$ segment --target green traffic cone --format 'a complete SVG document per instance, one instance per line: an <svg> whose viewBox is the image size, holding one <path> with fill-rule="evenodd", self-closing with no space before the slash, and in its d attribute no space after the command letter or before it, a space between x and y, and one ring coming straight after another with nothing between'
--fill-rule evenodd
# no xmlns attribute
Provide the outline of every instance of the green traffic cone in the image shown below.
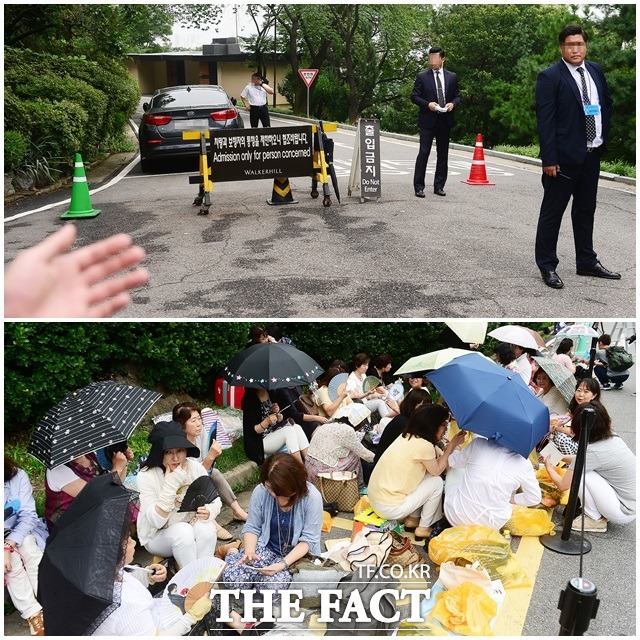
<svg viewBox="0 0 640 640"><path fill-rule="evenodd" d="M75 158L75 164L70 209L60 216L61 219L88 218L96 217L102 212L92 208L88 186L81 155L76 153Z"/></svg>

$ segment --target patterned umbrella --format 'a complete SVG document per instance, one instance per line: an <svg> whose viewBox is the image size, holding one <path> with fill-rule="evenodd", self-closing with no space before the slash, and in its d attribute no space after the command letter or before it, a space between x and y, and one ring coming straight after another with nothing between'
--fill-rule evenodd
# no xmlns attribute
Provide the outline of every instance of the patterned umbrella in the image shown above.
<svg viewBox="0 0 640 640"><path fill-rule="evenodd" d="M574 395L577 382L573 374L564 366L548 358L534 356L534 360L538 363L539 367L545 372L566 401L570 403Z"/></svg>
<svg viewBox="0 0 640 640"><path fill-rule="evenodd" d="M307 385L314 381L323 371L319 364L305 353L290 345L278 343L255 344L236 354L225 368L223 373L224 377L230 385L271 390L282 388Z"/></svg>
<svg viewBox="0 0 640 640"><path fill-rule="evenodd" d="M127 439L155 402L162 397L160 393L113 381L97 382L69 394L58 404L48 411L35 428L27 451L43 463L49 470L85 454Z"/></svg>

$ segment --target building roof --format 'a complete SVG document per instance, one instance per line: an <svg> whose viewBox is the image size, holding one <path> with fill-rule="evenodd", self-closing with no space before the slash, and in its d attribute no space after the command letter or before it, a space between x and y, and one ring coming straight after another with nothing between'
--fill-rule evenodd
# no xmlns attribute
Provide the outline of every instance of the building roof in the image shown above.
<svg viewBox="0 0 640 640"><path fill-rule="evenodd" d="M134 52L127 54L130 58L140 61L162 61L179 60L229 62L244 62L250 59L252 52L241 50L240 43L233 37L229 38L214 38L210 44L203 45L202 50L180 51L169 51L156 53ZM280 60L286 60L286 56L282 53L278 53L276 57Z"/></svg>

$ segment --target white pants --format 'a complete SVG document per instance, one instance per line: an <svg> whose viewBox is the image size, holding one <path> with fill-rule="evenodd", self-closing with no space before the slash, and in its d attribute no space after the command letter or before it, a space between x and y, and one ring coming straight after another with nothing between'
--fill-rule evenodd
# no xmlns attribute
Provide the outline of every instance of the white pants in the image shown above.
<svg viewBox="0 0 640 640"><path fill-rule="evenodd" d="M440 477L427 474L413 493L407 495L405 501L399 505L385 505L380 503L370 494L368 495L371 505L377 514L388 519L399 520L403 519L410 515L420 518L420 527L428 527L442 518L442 500L443 482Z"/></svg>
<svg viewBox="0 0 640 640"><path fill-rule="evenodd" d="M634 521L636 518L635 514L629 515L623 513L621 506L615 491L603 477L595 471L591 471L586 474L585 498L582 495L582 481L580 484L579 495L584 507L585 514L596 521L602 517L616 524L625 524Z"/></svg>
<svg viewBox="0 0 640 640"><path fill-rule="evenodd" d="M214 555L217 539L217 533L215 525L211 522L197 521L194 525L184 522L179 522L157 532L153 539L149 540L145 546L150 553L163 557L173 556L181 569L183 567L199 558Z"/></svg>
<svg viewBox="0 0 640 640"><path fill-rule="evenodd" d="M282 427L275 431L264 436L263 441L264 453L266 457L278 451L285 445L291 454L307 449L310 445L306 435L301 427L297 424Z"/></svg>
<svg viewBox="0 0 640 640"><path fill-rule="evenodd" d="M381 418L385 418L392 411L383 399L369 399L363 401L364 405L372 412L377 411Z"/></svg>
<svg viewBox="0 0 640 640"><path fill-rule="evenodd" d="M21 613L22 618L27 619L37 614L42 608L36 599L38 584L38 566L43 555L33 535L28 535L17 549L23 558L16 552L11 553L11 572L5 573L6 585L15 608Z"/></svg>

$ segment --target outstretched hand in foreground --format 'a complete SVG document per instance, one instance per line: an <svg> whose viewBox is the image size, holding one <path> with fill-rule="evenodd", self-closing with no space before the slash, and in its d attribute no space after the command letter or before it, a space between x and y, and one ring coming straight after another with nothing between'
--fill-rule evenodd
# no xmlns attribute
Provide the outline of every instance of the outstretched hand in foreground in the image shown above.
<svg viewBox="0 0 640 640"><path fill-rule="evenodd" d="M81 248L65 253L72 246L77 233L74 225L68 224L38 244L20 253L5 271L4 292L5 318L61 317L78 318L94 318L111 316L131 302L131 296L126 292L148 282L149 275L147 269L139 268L125 274L120 273L140 263L146 255L144 249L132 245L132 238L124 234L119 234Z"/></svg>

